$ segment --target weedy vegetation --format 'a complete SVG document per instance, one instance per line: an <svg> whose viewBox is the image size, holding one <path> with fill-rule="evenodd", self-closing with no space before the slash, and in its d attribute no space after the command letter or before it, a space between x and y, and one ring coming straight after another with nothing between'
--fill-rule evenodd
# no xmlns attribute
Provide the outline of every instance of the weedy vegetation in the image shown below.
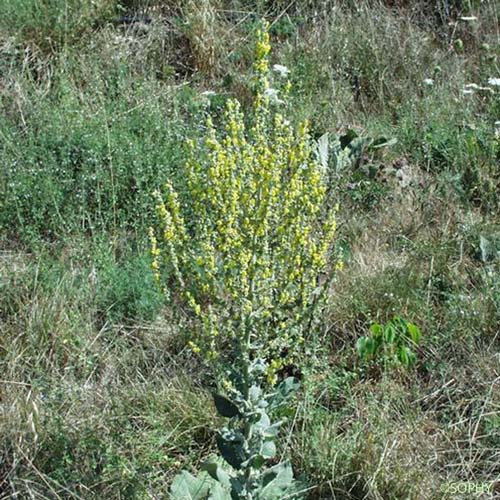
<svg viewBox="0 0 500 500"><path fill-rule="evenodd" d="M416 355L414 351L414 347L419 345L421 337L421 333L419 329L416 325L396 316L384 326L376 322L370 326L370 335L359 338L356 345L359 354L363 359L368 360L379 358L383 361L384 365L400 364L408 368L414 365L416 360Z"/></svg>
<svg viewBox="0 0 500 500"><path fill-rule="evenodd" d="M0 11L0 498L347 499L450 499L449 484L487 484L498 489L500 430L498 355L500 338L500 35L498 2L493 0L234 1L3 0Z"/></svg>

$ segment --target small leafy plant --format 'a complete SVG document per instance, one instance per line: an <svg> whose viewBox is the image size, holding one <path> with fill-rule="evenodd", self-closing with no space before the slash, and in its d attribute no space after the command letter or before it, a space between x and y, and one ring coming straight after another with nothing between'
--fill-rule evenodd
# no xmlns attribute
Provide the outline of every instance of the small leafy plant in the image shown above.
<svg viewBox="0 0 500 500"><path fill-rule="evenodd" d="M371 334L358 339L356 346L359 356L364 360L371 360L378 359L383 361L384 365L401 366L408 368L412 367L416 361L416 354L413 348L419 345L421 338L421 333L419 328L414 324L409 322L398 316L396 316L385 325L378 323L372 324L370 328Z"/></svg>
<svg viewBox="0 0 500 500"><path fill-rule="evenodd" d="M221 500L241 499L276 500L284 498L298 498L298 483L294 480L291 466L287 461L271 466L266 464L277 455L275 440L283 421L271 422L269 413L285 406L298 388L299 382L292 377L285 379L273 391L264 393L260 379L265 373L265 365L259 360L249 365L249 373L254 382L250 387L241 386L230 391L227 396L215 393L214 402L219 414L229 419L228 425L219 430L217 434L217 444L224 461L212 459L203 464L203 472L196 477L184 471L176 477L171 487L171 498L180 500L185 498Z"/></svg>

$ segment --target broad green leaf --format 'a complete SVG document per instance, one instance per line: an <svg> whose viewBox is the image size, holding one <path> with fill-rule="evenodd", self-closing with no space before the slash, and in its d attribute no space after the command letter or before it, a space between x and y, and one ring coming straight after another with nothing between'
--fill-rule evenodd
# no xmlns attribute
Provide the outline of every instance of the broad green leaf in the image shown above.
<svg viewBox="0 0 500 500"><path fill-rule="evenodd" d="M290 464L287 463L278 465L276 469L272 470L270 473L274 475L272 480L266 483L266 475L263 479L263 484L265 484L260 492L259 499L264 500L281 500L286 494L287 490L293 486L294 479L293 478L293 472Z"/></svg>
<svg viewBox="0 0 500 500"><path fill-rule="evenodd" d="M412 323L407 323L406 326L408 332L412 341L417 345L420 343L421 335L420 329L414 324Z"/></svg>
<svg viewBox="0 0 500 500"><path fill-rule="evenodd" d="M206 478L201 477L196 477L186 471L183 471L174 478L170 488L170 496L171 500L204 500L208 494L209 488L209 483Z"/></svg>
<svg viewBox="0 0 500 500"><path fill-rule="evenodd" d="M414 352L408 347L406 346L402 346L399 351L399 355L401 362L406 365L404 366L410 367L414 365L416 361L416 356Z"/></svg>
<svg viewBox="0 0 500 500"><path fill-rule="evenodd" d="M252 385L249 390L249 398L251 401L256 402L260 399L262 392L261 388L260 387L256 385Z"/></svg>
<svg viewBox="0 0 500 500"><path fill-rule="evenodd" d="M383 332L383 328L381 324L377 323L375 323L370 326L370 330L375 338L376 337L382 336Z"/></svg>
<svg viewBox="0 0 500 500"><path fill-rule="evenodd" d="M275 409L278 408L283 407L286 403L298 389L300 387L300 383L298 379L294 377L287 377L277 386L276 391L272 396L270 400L270 406Z"/></svg>
<svg viewBox="0 0 500 500"><path fill-rule="evenodd" d="M388 139L384 137L376 138L373 142L372 147L376 149L385 147L389 147L394 145L397 143L397 139L395 138Z"/></svg>
<svg viewBox="0 0 500 500"><path fill-rule="evenodd" d="M288 377L280 383L278 387L278 391L282 397L287 397L297 391L300 386L300 383L298 379L294 377Z"/></svg>
<svg viewBox="0 0 500 500"><path fill-rule="evenodd" d="M247 459L243 447L244 439L242 435L233 431L224 430L216 436L216 442L222 456L226 462L236 469L240 469L242 463Z"/></svg>
<svg viewBox="0 0 500 500"><path fill-rule="evenodd" d="M210 490L210 494L208 498L208 500L231 500L231 493L219 483L215 483L211 486Z"/></svg>
<svg viewBox="0 0 500 500"><path fill-rule="evenodd" d="M244 468L251 467L255 469L259 469L265 464L266 460L266 458L260 454L255 454L247 461L242 464L242 468Z"/></svg>
<svg viewBox="0 0 500 500"><path fill-rule="evenodd" d="M243 491L245 488L245 479L246 478L243 477L239 478L233 478L231 481L232 488L231 489L231 498L234 500L239 500Z"/></svg>
<svg viewBox="0 0 500 500"><path fill-rule="evenodd" d="M323 170L327 171L328 167L329 151L329 134L325 133L318 139L317 144L317 151L319 162Z"/></svg>
<svg viewBox="0 0 500 500"><path fill-rule="evenodd" d="M265 429L263 430L265 438L266 437L274 437L278 435L280 429L283 422L278 422L271 425Z"/></svg>
<svg viewBox="0 0 500 500"><path fill-rule="evenodd" d="M270 418L263 408L259 412L260 416L257 422L254 423L255 428L260 428L258 429L262 432L269 428L271 424Z"/></svg>
<svg viewBox="0 0 500 500"><path fill-rule="evenodd" d="M262 487L264 487L276 478L278 474L286 464L280 463L270 468L263 472L262 479Z"/></svg>
<svg viewBox="0 0 500 500"><path fill-rule="evenodd" d="M344 149L350 145L352 141L358 137L358 136L357 132L352 129L348 129L345 134L339 137L340 144L342 149Z"/></svg>
<svg viewBox="0 0 500 500"><path fill-rule="evenodd" d="M216 480L225 487L230 488L231 486L231 475L222 468L218 463L212 462L207 461L202 464L202 470L206 471L212 478Z"/></svg>
<svg viewBox="0 0 500 500"><path fill-rule="evenodd" d="M356 342L356 348L359 356L361 357L365 357L366 355L366 344L367 338L365 337L360 337Z"/></svg>
<svg viewBox="0 0 500 500"><path fill-rule="evenodd" d="M276 446L274 442L269 440L264 442L261 447L260 453L265 459L269 459L274 457L276 455L277 449L276 451Z"/></svg>
<svg viewBox="0 0 500 500"><path fill-rule="evenodd" d="M262 487L266 486L272 481L274 481L280 472L286 467L286 463L280 463L276 465L274 465L268 469L265 470L262 474Z"/></svg>
<svg viewBox="0 0 500 500"><path fill-rule="evenodd" d="M393 344L395 340L396 336L396 329L391 325L393 324L389 324L384 328L383 337L385 342L389 344Z"/></svg>
<svg viewBox="0 0 500 500"><path fill-rule="evenodd" d="M364 357L368 357L372 356L376 353L377 349L377 343L373 338L369 337L365 337L364 346L363 344L364 352Z"/></svg>
<svg viewBox="0 0 500 500"><path fill-rule="evenodd" d="M408 354L405 347L403 345L398 351L397 355L400 362L405 366L409 366L409 361Z"/></svg>
<svg viewBox="0 0 500 500"><path fill-rule="evenodd" d="M217 410L221 416L229 418L241 415L240 414L238 407L226 397L219 394L213 394L214 402Z"/></svg>

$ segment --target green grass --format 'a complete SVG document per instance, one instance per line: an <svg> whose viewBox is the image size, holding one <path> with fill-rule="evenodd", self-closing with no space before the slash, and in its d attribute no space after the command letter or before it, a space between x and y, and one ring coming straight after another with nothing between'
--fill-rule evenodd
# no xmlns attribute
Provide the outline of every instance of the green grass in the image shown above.
<svg viewBox="0 0 500 500"><path fill-rule="evenodd" d="M498 362L500 310L499 132L494 129L500 113L500 88L463 94L465 84L487 85L488 78L500 78L498 7L494 1L348 2L298 2L209 1L205 3L151 2L7 0L0 5L0 387L0 498L164 498L172 477L181 469L197 470L199 463L214 451L215 412L210 403L210 376L184 347L184 334L150 277L147 234L154 208L151 193L169 178L181 186L185 138L202 136L207 111L217 117L228 96L249 104L252 30L259 16L266 13L272 24L273 62L289 66L294 86L292 120L310 117L315 137L355 130L362 136L396 138L392 147L363 151L354 167L332 174L332 196L341 204L339 234L345 265L332 285L328 314L318 320L318 332L304 367L304 384L281 440L282 450L292 458L294 472L310 486L310 499L441 499L441 486L450 481L497 481L499 440ZM361 364L354 345L374 321L386 323L396 314L419 325L423 334L415 368L408 370ZM113 20L134 6L150 13L152 23L137 29L121 27ZM458 17L474 15L478 21L460 21Z"/></svg>

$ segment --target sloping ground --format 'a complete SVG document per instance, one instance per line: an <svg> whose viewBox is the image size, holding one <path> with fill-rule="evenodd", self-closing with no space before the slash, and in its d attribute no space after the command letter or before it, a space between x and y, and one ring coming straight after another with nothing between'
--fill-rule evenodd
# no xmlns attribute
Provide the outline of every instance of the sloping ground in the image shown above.
<svg viewBox="0 0 500 500"><path fill-rule="evenodd" d="M393 145L374 149L366 140L346 169L331 168L332 199L341 203L338 245L346 263L332 286L330 307L310 345L301 392L281 442L283 453L291 456L295 473L311 486L310 499L393 499L474 498L480 487L498 481L500 457L499 367L500 282L499 151L500 88L498 7L494 1L360 2L224 2L220 1L137 3L4 0L0 6L0 217L1 239L0 270L0 498L167 498L169 480L182 468L194 469L214 448L215 411L210 404L209 376L184 346L184 335L151 281L146 230L151 221L151 193L167 179L180 180L185 138L200 136L207 111L217 118L228 95L249 103L253 28L264 13L272 23L273 61L290 67L293 86L290 120L310 117L315 137L356 134ZM423 333L415 367L389 366L382 358L367 364L358 357L356 342L375 321L385 323L396 314L418 325ZM456 496L457 484L467 483L468 493Z"/></svg>

